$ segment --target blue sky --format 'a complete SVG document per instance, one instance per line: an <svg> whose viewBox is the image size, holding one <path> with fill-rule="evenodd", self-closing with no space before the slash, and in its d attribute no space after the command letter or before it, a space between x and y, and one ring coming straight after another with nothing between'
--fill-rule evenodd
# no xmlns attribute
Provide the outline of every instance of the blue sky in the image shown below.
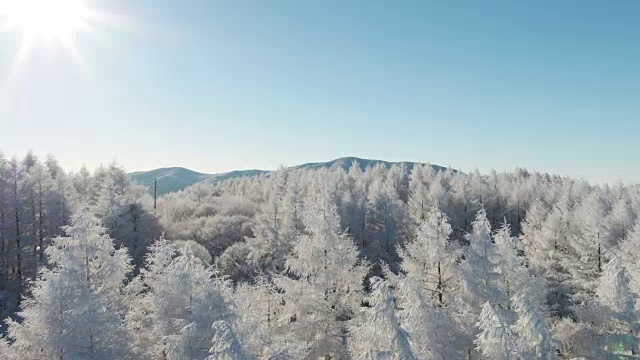
<svg viewBox="0 0 640 360"><path fill-rule="evenodd" d="M6 153L23 155L29 148L40 154L53 153L70 169L116 160L132 171L167 166L182 166L209 173L248 168L272 168L345 156L429 162L466 170L510 170L518 166L585 178L597 182L640 181L640 1L326 1L93 0L101 11L131 19L130 27L101 26L97 32L75 36L86 66L77 66L60 46L34 48L11 80L8 73L20 42L20 34L0 32L0 148Z"/></svg>

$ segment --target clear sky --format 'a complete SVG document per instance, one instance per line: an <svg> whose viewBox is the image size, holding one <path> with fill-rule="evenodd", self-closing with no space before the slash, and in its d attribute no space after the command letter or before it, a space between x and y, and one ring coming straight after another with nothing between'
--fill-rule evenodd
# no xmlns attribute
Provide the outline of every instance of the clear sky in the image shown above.
<svg viewBox="0 0 640 360"><path fill-rule="evenodd" d="M73 34L84 64L78 64L62 46L36 44L17 69L12 64L21 42L20 32L0 32L0 147L5 153L24 155L30 148L39 154L53 153L69 169L116 160L131 171L167 166L181 166L209 173L248 168L271 168L344 156L429 162L466 170L510 170L519 166L600 181L640 181L640 1L401 1L134 0L92 1L92 6L119 19L128 19L125 26L98 25L95 32Z"/></svg>

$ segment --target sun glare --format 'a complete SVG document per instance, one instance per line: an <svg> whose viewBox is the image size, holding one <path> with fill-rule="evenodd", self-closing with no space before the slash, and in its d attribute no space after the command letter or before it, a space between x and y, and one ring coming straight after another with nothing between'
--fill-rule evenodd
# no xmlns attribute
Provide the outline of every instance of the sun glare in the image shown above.
<svg viewBox="0 0 640 360"><path fill-rule="evenodd" d="M14 62L10 71L10 76L29 54L35 46L43 46L48 48L61 47L65 49L74 63L78 65L83 65L84 61L75 43L75 38L78 33L94 32L97 25L118 25L113 17L99 12L90 5L90 0L0 0L0 32L8 32L17 33L21 39Z"/></svg>
<svg viewBox="0 0 640 360"><path fill-rule="evenodd" d="M92 16L92 12L82 0L9 0L4 3L0 12L5 18L5 27L13 28L22 32L25 37L31 37L35 40L54 40L63 41L67 38L71 37L75 31L81 30L86 26L86 22Z"/></svg>

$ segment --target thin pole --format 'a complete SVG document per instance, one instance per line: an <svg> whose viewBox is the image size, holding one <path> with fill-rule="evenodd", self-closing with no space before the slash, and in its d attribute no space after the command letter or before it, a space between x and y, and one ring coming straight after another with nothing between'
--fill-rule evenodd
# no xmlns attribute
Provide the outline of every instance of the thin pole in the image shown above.
<svg viewBox="0 0 640 360"><path fill-rule="evenodd" d="M154 215L156 215L157 203L157 179L154 179Z"/></svg>

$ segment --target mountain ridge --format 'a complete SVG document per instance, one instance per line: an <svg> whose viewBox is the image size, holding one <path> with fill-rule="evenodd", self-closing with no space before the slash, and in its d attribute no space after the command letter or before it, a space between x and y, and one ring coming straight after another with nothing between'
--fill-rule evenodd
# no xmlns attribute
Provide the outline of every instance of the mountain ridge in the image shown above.
<svg viewBox="0 0 640 360"><path fill-rule="evenodd" d="M157 193L160 195L181 190L189 186L202 181L209 181L214 182L234 178L256 176L270 173L274 170L247 169L249 170L234 170L229 172L209 174L197 172L183 167L169 167L165 168L160 168L147 171L137 171L128 174L130 180L146 187L152 192L154 181L157 181ZM404 161L398 162L391 162L382 160L368 159L350 156L348 157L342 157L324 162L312 162L291 166L288 168L297 169L317 169L323 167L331 167L340 166L347 171L355 161L363 171L368 167L381 164L388 168L397 164L405 164L410 170L417 164L428 164L426 163ZM430 165L435 169L441 171L446 170L446 168L438 165Z"/></svg>

